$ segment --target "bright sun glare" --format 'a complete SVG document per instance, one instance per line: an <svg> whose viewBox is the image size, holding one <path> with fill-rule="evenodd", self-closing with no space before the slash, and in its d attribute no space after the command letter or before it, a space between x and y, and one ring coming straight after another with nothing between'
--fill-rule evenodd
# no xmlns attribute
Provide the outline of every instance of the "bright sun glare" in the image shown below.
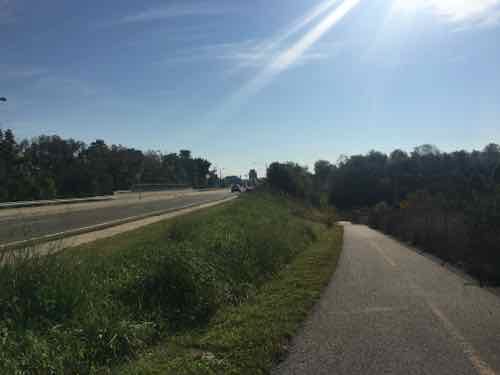
<svg viewBox="0 0 500 375"><path fill-rule="evenodd" d="M500 4L500 0L394 0L394 8L397 10L411 12L424 8L434 11L440 15L448 18L453 21L461 21L472 18L479 17Z"/></svg>

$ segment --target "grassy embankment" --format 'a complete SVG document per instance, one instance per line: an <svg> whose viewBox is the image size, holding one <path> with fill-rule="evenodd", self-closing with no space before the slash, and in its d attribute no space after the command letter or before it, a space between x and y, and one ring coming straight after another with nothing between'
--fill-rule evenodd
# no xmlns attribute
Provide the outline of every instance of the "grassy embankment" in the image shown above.
<svg viewBox="0 0 500 375"><path fill-rule="evenodd" d="M21 260L0 267L0 373L25 374L251 374L266 373L277 358L285 352L287 340L297 329L333 272L340 252L342 235L340 228L332 227L331 216L270 195L256 194L226 205L150 226L57 255Z"/></svg>

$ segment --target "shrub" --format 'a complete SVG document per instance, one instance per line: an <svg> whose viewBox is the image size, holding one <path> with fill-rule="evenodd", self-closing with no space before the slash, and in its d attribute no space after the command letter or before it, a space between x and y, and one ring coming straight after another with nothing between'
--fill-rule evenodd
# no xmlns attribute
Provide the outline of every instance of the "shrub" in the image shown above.
<svg viewBox="0 0 500 375"><path fill-rule="evenodd" d="M472 202L467 202L466 207L454 207L453 202L441 195L432 195L424 190L409 195L408 199L401 203L400 207L394 208L378 205L371 210L369 216L369 224L373 227L395 236L403 240L408 241L439 257L444 261L458 265L479 279L481 283L500 284L500 254L498 250L498 244L500 240L500 218L498 201L500 194L482 194L475 197Z"/></svg>

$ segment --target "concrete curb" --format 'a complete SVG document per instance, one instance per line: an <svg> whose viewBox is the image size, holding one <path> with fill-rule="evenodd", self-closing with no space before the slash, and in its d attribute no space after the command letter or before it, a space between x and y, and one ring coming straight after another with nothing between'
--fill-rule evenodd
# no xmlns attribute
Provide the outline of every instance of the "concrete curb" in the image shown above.
<svg viewBox="0 0 500 375"><path fill-rule="evenodd" d="M13 250L25 247L29 247L48 242L60 240L66 238L97 231L124 224L170 213L196 207L212 203L220 203L228 202L238 197L233 195L232 197L220 199L213 201L188 204L180 207L154 211L146 214L133 216L122 219L115 220L95 225L48 235L27 240L17 241L5 244L0 246L0 252L4 252L9 250Z"/></svg>

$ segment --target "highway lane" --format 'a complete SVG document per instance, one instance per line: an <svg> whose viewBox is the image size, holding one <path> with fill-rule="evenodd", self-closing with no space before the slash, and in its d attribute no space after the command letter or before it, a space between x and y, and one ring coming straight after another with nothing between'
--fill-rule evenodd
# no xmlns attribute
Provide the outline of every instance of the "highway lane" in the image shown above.
<svg viewBox="0 0 500 375"><path fill-rule="evenodd" d="M489 375L500 374L500 297L486 290L481 289L465 276L451 271L425 256L419 254L396 241L364 226L345 224L344 250L337 270L320 301L298 335L291 343L290 356L274 370L274 375L297 374L305 375L340 374L428 374L451 375L470 374Z"/></svg>
<svg viewBox="0 0 500 375"><path fill-rule="evenodd" d="M45 213L39 210L16 210L0 218L0 245L16 241L23 240L99 224L162 210L174 210L189 205L207 203L223 199L232 195L229 191L220 190L173 196L158 197L154 199L134 200L125 200L117 202L97 204L93 203L89 206L82 204L67 208L47 209Z"/></svg>

